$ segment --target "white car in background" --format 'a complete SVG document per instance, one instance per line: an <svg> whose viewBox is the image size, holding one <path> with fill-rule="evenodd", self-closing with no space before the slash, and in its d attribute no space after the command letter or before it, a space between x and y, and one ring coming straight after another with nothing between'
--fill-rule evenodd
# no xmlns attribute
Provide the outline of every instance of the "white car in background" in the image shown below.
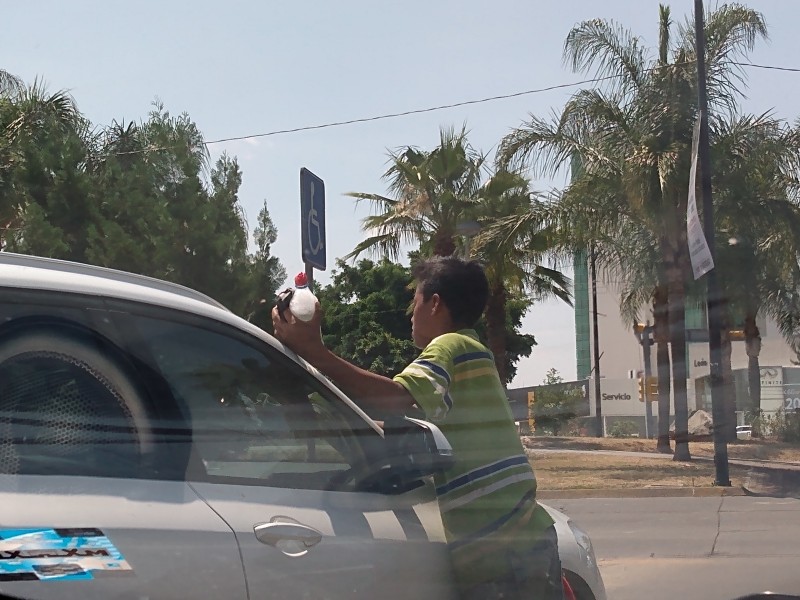
<svg viewBox="0 0 800 600"><path fill-rule="evenodd" d="M445 599L455 597L442 525L430 475L451 464L450 446L435 426L415 419L387 420L385 429L269 335L200 293L166 282L86 265L0 253L0 507L0 592L28 599L160 598ZM555 520L567 586L578 600L605 600L605 592L589 537L564 515L548 507Z"/></svg>
<svg viewBox="0 0 800 600"><path fill-rule="evenodd" d="M752 437L752 425L740 425L736 427L736 435L738 440L750 440Z"/></svg>

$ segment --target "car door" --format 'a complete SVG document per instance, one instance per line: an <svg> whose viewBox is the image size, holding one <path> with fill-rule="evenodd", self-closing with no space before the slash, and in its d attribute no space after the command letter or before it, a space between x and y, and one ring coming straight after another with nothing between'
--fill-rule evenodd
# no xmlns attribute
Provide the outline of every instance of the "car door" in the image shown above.
<svg viewBox="0 0 800 600"><path fill-rule="evenodd" d="M138 355L160 372L186 411L193 432L192 451L201 470L186 474L193 488L234 530L241 550L250 597L332 598L451 598L452 591L449 561L433 488L430 482L404 494L394 495L358 491L358 479L369 467L371 456L379 454L383 439L378 429L340 399L318 379L261 339L228 326L194 318L131 316L128 326L136 329Z"/></svg>
<svg viewBox="0 0 800 600"><path fill-rule="evenodd" d="M234 532L181 477L169 478L155 472L149 457L158 445L140 410L146 401L144 389L96 330L83 302L65 295L5 293L18 302L0 304L3 325L0 329L0 558L0 592L31 599L99 598L246 598L246 584Z"/></svg>

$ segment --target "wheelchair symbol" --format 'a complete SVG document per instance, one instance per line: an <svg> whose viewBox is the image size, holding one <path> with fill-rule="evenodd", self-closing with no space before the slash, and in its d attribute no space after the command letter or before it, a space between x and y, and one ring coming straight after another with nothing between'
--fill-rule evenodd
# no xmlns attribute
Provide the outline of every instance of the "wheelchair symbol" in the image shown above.
<svg viewBox="0 0 800 600"><path fill-rule="evenodd" d="M314 206L314 201L315 187L313 182L310 182L310 188L311 208L309 212L307 227L308 234L309 248L311 255L317 255L323 248L322 235L319 222L317 218L318 213ZM312 234L313 229L316 229L316 239ZM312 242L315 238L317 243Z"/></svg>

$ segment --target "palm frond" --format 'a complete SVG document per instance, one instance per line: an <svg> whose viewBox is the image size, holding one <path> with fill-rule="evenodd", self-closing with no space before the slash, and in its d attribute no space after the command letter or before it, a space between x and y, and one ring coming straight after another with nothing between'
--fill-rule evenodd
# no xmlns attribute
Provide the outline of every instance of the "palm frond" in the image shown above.
<svg viewBox="0 0 800 600"><path fill-rule="evenodd" d="M37 129L54 127L61 128L74 128L79 122L81 117L73 98L65 91L60 91L50 94L41 80L35 80L33 84L19 92L14 102L17 117L9 124L7 131L10 138L14 138L20 135L33 133Z"/></svg>
<svg viewBox="0 0 800 600"><path fill-rule="evenodd" d="M614 21L599 19L593 19L579 24L570 31L566 39L563 50L564 60L574 71L591 72L597 77L614 76L619 78L617 83L611 83L612 87L624 88L628 85L638 89L642 84L647 64L645 52L640 39Z"/></svg>
<svg viewBox="0 0 800 600"><path fill-rule="evenodd" d="M23 81L18 77L0 68L0 96L8 96L13 97L15 96L24 89Z"/></svg>
<svg viewBox="0 0 800 600"><path fill-rule="evenodd" d="M592 143L594 131L586 115L574 110L575 106L568 104L562 113L549 122L533 115L520 127L514 130L502 140L497 155L497 164L499 169L516 169L530 165L535 175L551 175L577 158L586 163L606 163L611 159L602 151L601 147Z"/></svg>
<svg viewBox="0 0 800 600"><path fill-rule="evenodd" d="M369 251L379 255L387 256L391 260L398 261L400 254L401 238L394 232L389 232L372 236L364 240L357 244L353 251L344 256L344 260L355 260L358 256L364 252Z"/></svg>
<svg viewBox="0 0 800 600"><path fill-rule="evenodd" d="M369 201L374 209L388 210L397 206L401 201L378 194L355 192L346 192L344 195L355 199L357 204L363 201Z"/></svg>
<svg viewBox="0 0 800 600"><path fill-rule="evenodd" d="M731 64L747 57L759 40L768 40L768 30L763 14L737 3L723 5L707 14L705 27L708 99L710 105L733 109L737 98L741 95L741 88L746 82L744 69L740 66ZM693 20L687 19L681 28L681 43L679 49L690 61L696 60L695 45L695 33Z"/></svg>

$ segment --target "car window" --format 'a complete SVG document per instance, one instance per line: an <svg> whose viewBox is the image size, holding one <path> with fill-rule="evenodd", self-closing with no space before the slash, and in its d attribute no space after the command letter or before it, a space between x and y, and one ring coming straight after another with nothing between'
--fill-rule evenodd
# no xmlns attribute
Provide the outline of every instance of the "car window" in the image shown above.
<svg viewBox="0 0 800 600"><path fill-rule="evenodd" d="M71 349L46 347L51 343L61 342L58 336L46 336L44 344L23 348L19 347L31 339L23 336L4 345L0 373L0 472L28 474L92 475L132 477L136 475L139 446L127 398L117 386L118 380L112 368L98 370L98 364L87 358L87 348L76 341Z"/></svg>
<svg viewBox="0 0 800 600"><path fill-rule="evenodd" d="M373 431L338 400L310 375L264 344L247 343L241 334L230 335L201 326L141 316L130 316L125 318L127 350L143 363L151 366L168 385L173 400L180 407L180 419L177 423L164 417L156 424L157 438L166 443L181 432L190 433L192 450L200 469L189 472L189 478L307 489L342 488L350 469L364 464L366 457L359 438Z"/></svg>
<svg viewBox="0 0 800 600"><path fill-rule="evenodd" d="M0 333L0 473L203 480L310 489L347 489L355 483L347 474L367 463L367 445L381 441L375 431L307 372L261 342L231 330L226 334L200 325L107 310L84 298L37 293L21 295L18 302L0 305L4 323Z"/></svg>
<svg viewBox="0 0 800 600"><path fill-rule="evenodd" d="M84 298L69 298L61 294L7 292L0 308L0 437L0 473L124 477L146 477L145 457L150 451L147 427L143 419L145 398L117 356L112 356L105 333L108 323L94 307L97 301Z"/></svg>

